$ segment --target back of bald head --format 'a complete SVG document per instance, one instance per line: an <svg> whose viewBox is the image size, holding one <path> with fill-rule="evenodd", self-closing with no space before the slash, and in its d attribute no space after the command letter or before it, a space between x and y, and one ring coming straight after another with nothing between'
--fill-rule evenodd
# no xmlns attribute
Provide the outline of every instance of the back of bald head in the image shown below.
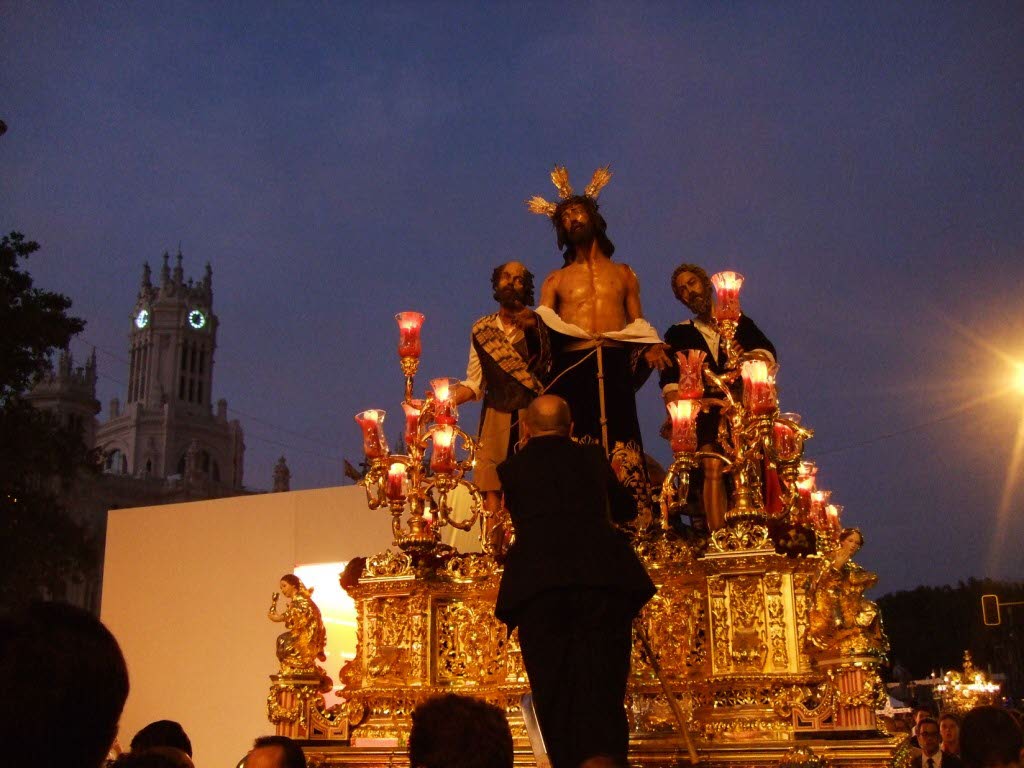
<svg viewBox="0 0 1024 768"><path fill-rule="evenodd" d="M525 418L530 436L554 435L569 436L571 428L571 414L568 404L563 398L553 395L541 395L532 401L527 410Z"/></svg>

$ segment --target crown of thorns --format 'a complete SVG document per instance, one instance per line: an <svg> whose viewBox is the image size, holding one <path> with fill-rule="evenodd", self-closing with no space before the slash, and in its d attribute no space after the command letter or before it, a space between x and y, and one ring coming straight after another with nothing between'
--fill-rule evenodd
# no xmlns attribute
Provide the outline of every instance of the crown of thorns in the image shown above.
<svg viewBox="0 0 1024 768"><path fill-rule="evenodd" d="M596 201L601 191L611 178L612 174L609 165L596 169L590 181L584 191L584 196ZM556 165L550 174L552 182L558 191L560 200L565 200L576 195L569 179L569 174L565 167ZM550 202L539 196L535 196L526 201L526 205L532 213L545 215L552 219L559 204Z"/></svg>

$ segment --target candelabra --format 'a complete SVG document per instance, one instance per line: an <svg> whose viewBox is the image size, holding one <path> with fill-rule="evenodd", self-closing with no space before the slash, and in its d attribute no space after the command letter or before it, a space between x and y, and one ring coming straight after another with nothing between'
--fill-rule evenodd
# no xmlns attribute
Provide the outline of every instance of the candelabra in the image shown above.
<svg viewBox="0 0 1024 768"><path fill-rule="evenodd" d="M990 705L997 703L1001 687L998 683L992 682L986 674L975 667L969 651L964 651L963 671L952 671L945 674L942 682L935 687L935 692L941 703L942 710L962 714L977 706Z"/></svg>
<svg viewBox="0 0 1024 768"><path fill-rule="evenodd" d="M384 429L385 410L371 409L357 414L355 418L362 431L364 452L368 469L362 480L370 509L387 508L391 513L394 544L404 551L427 556L440 545L440 529L447 525L468 531L480 520L487 517L479 490L466 476L475 464L476 442L458 427L454 379L442 378L431 380L431 390L421 399L413 399L414 387L422 348L420 336L424 315L412 311L396 314L400 334L398 347L401 369L405 377L405 394L402 405L405 422L405 453L393 454L389 451ZM469 515L460 519L455 518L450 501L453 492L461 486L468 492ZM489 544L483 536L484 549L489 551Z"/></svg>
<svg viewBox="0 0 1024 768"><path fill-rule="evenodd" d="M692 473L704 459L715 459L732 478L732 496L725 514L726 526L778 524L811 529L818 551L831 549L838 542L840 506L829 503L829 493L816 488L814 463L803 461L804 443L814 432L801 424L799 414L780 413L775 378L776 364L758 349L742 353L735 337L741 316L739 294L744 277L733 272L722 272L711 277L716 293L714 318L720 332L725 364L720 373L714 373L701 351L676 352L679 374L678 400L667 404L672 425L671 444L674 456L662 486L662 508L666 511L686 501ZM712 450L697 445L696 421L700 413L715 411L720 415L719 448Z"/></svg>

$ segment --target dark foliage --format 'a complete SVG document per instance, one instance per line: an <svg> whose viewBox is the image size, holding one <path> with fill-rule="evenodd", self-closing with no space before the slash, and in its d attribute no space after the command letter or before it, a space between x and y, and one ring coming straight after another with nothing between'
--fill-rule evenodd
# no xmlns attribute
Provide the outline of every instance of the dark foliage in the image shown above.
<svg viewBox="0 0 1024 768"><path fill-rule="evenodd" d="M85 321L65 314L71 305L71 300L61 294L36 289L29 273L19 269L18 259L26 259L40 248L37 242L25 240L22 234L13 232L0 239L0 327L3 331L0 335L0 406L6 405L12 397L24 392L33 382L37 376L47 370L52 352L67 346L71 338L84 329Z"/></svg>
<svg viewBox="0 0 1024 768"><path fill-rule="evenodd" d="M32 277L17 264L40 248L17 232L0 239L0 447L0 604L9 606L40 597L62 597L69 582L79 581L94 565L88 530L68 514L60 500L68 495L80 473L94 470L94 461L84 447L80 434L18 399L48 367L52 353L67 346L73 336L84 328L84 321L66 314L72 302L65 296L33 288Z"/></svg>

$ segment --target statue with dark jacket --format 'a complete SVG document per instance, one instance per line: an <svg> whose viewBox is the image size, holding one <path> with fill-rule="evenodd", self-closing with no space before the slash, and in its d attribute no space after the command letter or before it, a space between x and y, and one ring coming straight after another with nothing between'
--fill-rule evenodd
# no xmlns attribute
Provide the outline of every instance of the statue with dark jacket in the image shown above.
<svg viewBox="0 0 1024 768"><path fill-rule="evenodd" d="M479 318L472 327L467 376L454 391L456 404L483 399L478 436L480 446L477 452L473 480L484 496L485 504L493 520L500 507L500 483L496 468L508 456L520 437L519 425L529 403L543 391L543 383L552 363L548 332L530 308L534 300L533 275L520 262L510 261L495 268L492 274L493 295L499 306L496 313Z"/></svg>
<svg viewBox="0 0 1024 768"><path fill-rule="evenodd" d="M495 610L496 616L512 629L518 627L520 644L541 730L554 768L575 768L591 758L605 758L625 768L629 730L624 705L632 644L632 620L656 590L625 535L612 522L624 522L637 515L634 496L618 481L600 446L575 443L571 438L571 419L568 405L560 396L542 395L529 404L525 422L527 445L497 468L516 538L507 555Z"/></svg>
<svg viewBox="0 0 1024 768"><path fill-rule="evenodd" d="M727 363L724 346L720 342L719 328L713 316L713 291L711 281L704 269L695 264L683 264L675 269L671 277L671 287L676 298L694 314L693 318L671 326L665 333L665 341L671 352L672 364L661 371L659 382L666 404L677 399L679 368L674 353L692 350L705 353L707 365L712 372L719 375L725 372ZM703 504L708 526L712 531L724 526L727 501L722 462L713 458L704 458L701 463L704 476L703 489ZM740 316L735 335L735 345L741 354L745 353L759 356L774 365L776 361L775 346L746 314ZM719 407L712 407L697 416L697 429L698 447L702 450L714 450L718 445L718 435L721 416Z"/></svg>

